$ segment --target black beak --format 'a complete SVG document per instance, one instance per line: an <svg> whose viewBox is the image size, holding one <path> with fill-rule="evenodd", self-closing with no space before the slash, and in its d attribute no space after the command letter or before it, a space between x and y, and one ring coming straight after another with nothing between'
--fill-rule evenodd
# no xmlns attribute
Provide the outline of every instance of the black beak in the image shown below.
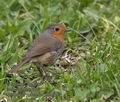
<svg viewBox="0 0 120 102"><path fill-rule="evenodd" d="M66 29L65 32L70 32L72 30L70 29Z"/></svg>

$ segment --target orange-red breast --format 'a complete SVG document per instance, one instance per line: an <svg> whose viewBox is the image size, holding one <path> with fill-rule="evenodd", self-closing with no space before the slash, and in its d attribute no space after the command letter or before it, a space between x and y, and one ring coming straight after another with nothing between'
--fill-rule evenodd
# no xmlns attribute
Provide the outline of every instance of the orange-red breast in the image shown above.
<svg viewBox="0 0 120 102"><path fill-rule="evenodd" d="M25 64L30 62L40 64L47 65L52 64L62 55L64 48L64 34L67 30L64 24L53 24L55 25L51 25L46 28L46 30L42 33L33 41L32 46L29 50L28 48L27 54L26 52L25 56L21 62L9 71L10 74L17 72L18 69Z"/></svg>

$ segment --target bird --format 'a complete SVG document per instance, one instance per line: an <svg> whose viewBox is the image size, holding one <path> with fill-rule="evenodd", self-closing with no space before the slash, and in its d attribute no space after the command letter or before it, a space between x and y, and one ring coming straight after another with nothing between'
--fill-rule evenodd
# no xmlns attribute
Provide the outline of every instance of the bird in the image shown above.
<svg viewBox="0 0 120 102"><path fill-rule="evenodd" d="M54 64L57 60L57 59L61 57L65 48L64 45L64 33L70 31L69 28L68 30L64 24L52 24L48 26L45 30L46 31L44 31L35 38L32 43L30 49L29 47L21 62L12 68L7 72L10 74L17 73L18 70L24 65L28 63L32 63L38 65L50 65Z"/></svg>

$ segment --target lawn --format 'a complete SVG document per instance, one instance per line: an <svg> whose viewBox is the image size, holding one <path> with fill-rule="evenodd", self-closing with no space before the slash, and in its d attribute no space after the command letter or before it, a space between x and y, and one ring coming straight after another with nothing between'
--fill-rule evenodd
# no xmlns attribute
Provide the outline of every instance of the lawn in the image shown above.
<svg viewBox="0 0 120 102"><path fill-rule="evenodd" d="M120 0L0 0L0 102L120 102ZM11 68L16 64L20 62L25 53L30 46L34 38L37 37L40 32L43 32L49 24L54 24L57 23L63 23L73 31L65 34L65 46L66 48L63 57L56 62L55 65L46 67L45 69L46 75L45 77L41 76L35 65L31 64L26 64L19 70L17 75L8 76L7 71Z"/></svg>

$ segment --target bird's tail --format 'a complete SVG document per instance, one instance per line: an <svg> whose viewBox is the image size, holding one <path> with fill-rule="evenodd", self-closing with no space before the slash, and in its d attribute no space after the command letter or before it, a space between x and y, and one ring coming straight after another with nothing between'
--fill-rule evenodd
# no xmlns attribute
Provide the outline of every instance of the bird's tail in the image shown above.
<svg viewBox="0 0 120 102"><path fill-rule="evenodd" d="M25 59L20 63L15 66L10 70L9 69L8 74L12 74L18 72L16 71L22 67L22 66L30 61L29 57L28 59Z"/></svg>

